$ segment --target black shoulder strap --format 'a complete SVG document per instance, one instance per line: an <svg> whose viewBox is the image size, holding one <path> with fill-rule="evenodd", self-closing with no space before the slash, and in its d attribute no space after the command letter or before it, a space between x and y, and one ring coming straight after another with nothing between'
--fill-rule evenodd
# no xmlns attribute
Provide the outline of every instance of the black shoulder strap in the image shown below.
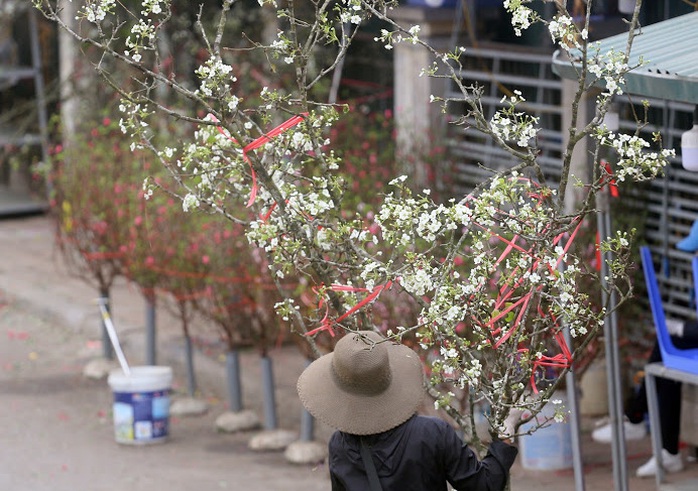
<svg viewBox="0 0 698 491"><path fill-rule="evenodd" d="M360 439L361 457L364 464L370 487L370 491L382 491L382 489L369 447L363 438Z"/></svg>

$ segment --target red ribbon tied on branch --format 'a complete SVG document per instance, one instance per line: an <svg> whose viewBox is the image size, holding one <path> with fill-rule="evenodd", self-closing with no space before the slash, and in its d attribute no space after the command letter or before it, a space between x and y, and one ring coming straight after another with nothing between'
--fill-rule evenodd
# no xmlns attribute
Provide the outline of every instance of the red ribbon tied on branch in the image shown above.
<svg viewBox="0 0 698 491"><path fill-rule="evenodd" d="M500 310L512 297L516 288L523 284L524 279L520 272L517 267L499 291L495 303L495 309L499 312L486 323L494 337L501 333L501 329L495 327L496 322L504 318L511 312L518 310L515 320L511 328L492 345L495 349L499 348L518 328L522 321L523 315L533 295L540 287L532 289L502 310ZM526 250L516 244L518 236L514 237L511 241L491 231L493 236L508 245L497 261L497 265L504 260L513 249L532 256L532 249ZM581 226L581 219L571 234L556 262L555 267L559 266L569 249ZM558 244L566 234L559 234L553 241L554 245ZM532 269L536 269L540 263L540 258L533 262ZM553 267L548 265L549 270Z"/></svg>
<svg viewBox="0 0 698 491"><path fill-rule="evenodd" d="M308 116L308 112L293 116L267 133L263 134L242 148L243 159L248 165L250 169L252 180L252 187L250 197L245 207L250 207L255 201L258 189L256 174L247 152L251 152L272 141L272 139L300 123ZM236 144L240 144L236 140L228 135L222 126L218 125L216 127L221 134ZM207 115L213 121L217 123L220 121L212 114Z"/></svg>
<svg viewBox="0 0 698 491"><path fill-rule="evenodd" d="M517 266L511 273L508 279L499 290L494 307L496 313L486 324L493 337L501 336L492 340L493 349L498 349L517 331L523 320L523 316L532 300L535 293L540 290L541 286L535 286L514 301L513 297L516 289L524 284L524 277ZM573 361L571 352L562 332L558 330L554 335L555 340L561 352L553 356L542 355L532 362L531 383L534 393L538 392L535 382L535 375L538 368L546 367L569 368ZM509 239L477 223L475 224L490 233L492 237L507 245L495 263L500 264L514 250L533 257L532 248L526 249L517 243L520 237L516 235ZM562 233L557 235L552 242L555 247L567 236L567 240L554 265L545 265L549 271L559 267L583 224L579 219L571 234ZM511 327L502 334L502 328L496 327L496 323L515 313ZM540 258L534 258L531 269L536 270L540 265ZM540 203L542 198L532 193L530 197L537 198ZM552 321L557 325L557 320L551 312ZM528 348L522 348L518 352L526 352ZM544 312L539 312L541 316L545 316Z"/></svg>
<svg viewBox="0 0 698 491"><path fill-rule="evenodd" d="M573 361L571 352L561 331L557 331L554 336L562 352L552 356L542 355L537 359L533 361L530 382L533 392L537 394L539 392L536 385L535 376L538 368L546 367L561 368L565 369L571 367Z"/></svg>
<svg viewBox="0 0 698 491"><path fill-rule="evenodd" d="M329 318L329 307L325 305L325 313L320 326L306 333L305 336L311 336L323 331L328 331L333 338L335 335L332 325L338 323L352 315L356 312L376 299L384 289L389 289L392 285L392 281L388 281L387 283L375 286L372 290L365 288L342 285L332 285L327 289L338 292L371 292L365 298L339 317L335 319ZM317 307L320 308L324 305L324 299L321 299Z"/></svg>

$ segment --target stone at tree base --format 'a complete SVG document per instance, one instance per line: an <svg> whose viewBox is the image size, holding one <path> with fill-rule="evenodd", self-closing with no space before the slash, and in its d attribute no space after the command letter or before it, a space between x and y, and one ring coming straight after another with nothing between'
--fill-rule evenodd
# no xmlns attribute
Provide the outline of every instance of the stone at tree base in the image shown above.
<svg viewBox="0 0 698 491"><path fill-rule="evenodd" d="M98 380L105 379L112 370L119 368L117 361L107 359L102 357L103 358L97 358L90 361L83 367L83 376L87 378Z"/></svg>
<svg viewBox="0 0 698 491"><path fill-rule="evenodd" d="M248 444L248 448L255 451L278 451L283 450L298 439L298 434L294 432L286 430L268 430L260 433L251 438Z"/></svg>
<svg viewBox="0 0 698 491"><path fill-rule="evenodd" d="M293 464L316 464L325 460L328 454L327 445L316 441L303 441L299 440L290 444L286 449L284 455L287 461Z"/></svg>
<svg viewBox="0 0 698 491"><path fill-rule="evenodd" d="M256 429L260 427L260 421L256 413L249 410L242 410L244 411L235 412L229 411L222 414L217 418L215 424L218 431L229 433L234 433L242 431L248 431Z"/></svg>
<svg viewBox="0 0 698 491"><path fill-rule="evenodd" d="M174 400L170 407L170 414L174 416L199 416L205 414L209 408L208 404L203 400L191 397L187 397Z"/></svg>

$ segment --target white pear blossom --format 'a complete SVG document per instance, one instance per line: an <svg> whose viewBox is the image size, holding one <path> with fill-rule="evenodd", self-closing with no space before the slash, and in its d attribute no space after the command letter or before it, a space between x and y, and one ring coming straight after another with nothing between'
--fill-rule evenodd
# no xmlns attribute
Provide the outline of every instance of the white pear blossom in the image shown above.
<svg viewBox="0 0 698 491"><path fill-rule="evenodd" d="M529 28L532 24L535 18L535 14L531 8L526 5L530 3L530 0L504 0L503 6L512 16L512 25L517 36L521 36L523 31Z"/></svg>

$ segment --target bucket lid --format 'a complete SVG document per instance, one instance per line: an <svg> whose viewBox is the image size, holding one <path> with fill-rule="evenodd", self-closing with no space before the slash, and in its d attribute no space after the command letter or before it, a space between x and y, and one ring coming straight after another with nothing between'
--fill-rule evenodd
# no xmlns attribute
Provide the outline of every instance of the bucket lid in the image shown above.
<svg viewBox="0 0 698 491"><path fill-rule="evenodd" d="M155 391L168 389L171 387L173 376L172 368L168 366L138 366L130 368L131 372L128 376L120 369L110 372L107 382L114 392L132 392Z"/></svg>

